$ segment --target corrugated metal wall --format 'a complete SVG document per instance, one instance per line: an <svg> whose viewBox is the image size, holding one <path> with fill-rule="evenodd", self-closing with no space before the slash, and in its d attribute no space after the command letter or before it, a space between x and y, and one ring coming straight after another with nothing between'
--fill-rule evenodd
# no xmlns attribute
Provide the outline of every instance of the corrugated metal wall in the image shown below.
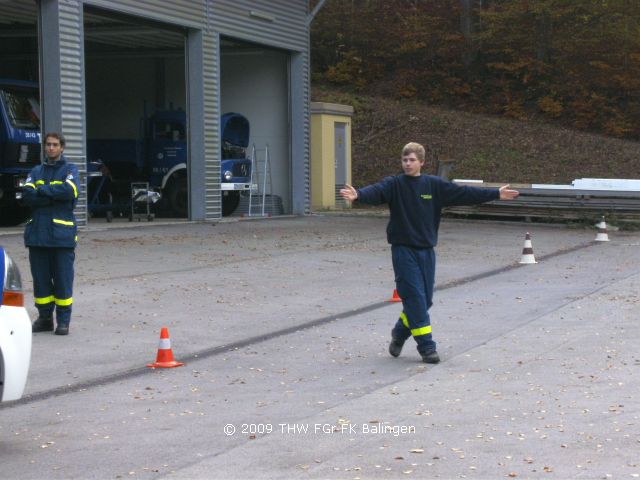
<svg viewBox="0 0 640 480"><path fill-rule="evenodd" d="M61 129L66 138L65 156L77 166L83 179L81 192L76 212L77 220L80 225L85 225L87 220L86 181L85 176L86 172L85 131L84 70L82 5L80 1L58 2L59 8L59 44Z"/></svg>
<svg viewBox="0 0 640 480"><path fill-rule="evenodd" d="M307 46L306 38L307 34L307 0L302 0L210 0L212 8L212 27L221 34L236 38L290 50L303 51Z"/></svg>
<svg viewBox="0 0 640 480"><path fill-rule="evenodd" d="M293 214L308 214L311 209L310 148L310 123L309 100L310 95L309 88L309 54L306 50L301 53L292 55L291 64L291 119L292 123L291 132L292 156L291 163L293 184L292 188Z"/></svg>
<svg viewBox="0 0 640 480"><path fill-rule="evenodd" d="M85 0L84 4L124 13L140 17L182 26L200 28L204 26L207 16L206 14L207 10L206 0L173 0L169 1L157 0Z"/></svg>
<svg viewBox="0 0 640 480"><path fill-rule="evenodd" d="M302 211L298 212L306 214L310 213L311 207L311 179L310 172L311 168L310 157L310 145L311 141L310 136L310 80L309 76L310 70L310 51L306 50L301 54L302 60L300 70L302 91L297 98L300 104L297 118L301 119L301 130L298 134L300 138L298 150L303 158L303 164L301 178L303 180L304 190L300 194L303 200Z"/></svg>
<svg viewBox="0 0 640 480"><path fill-rule="evenodd" d="M204 107L205 147L205 220L213 220L221 217L220 172L220 141L219 137L220 127L219 122L220 118L219 83L219 36L207 28L203 36L203 44L204 56L203 65L204 97L205 109Z"/></svg>

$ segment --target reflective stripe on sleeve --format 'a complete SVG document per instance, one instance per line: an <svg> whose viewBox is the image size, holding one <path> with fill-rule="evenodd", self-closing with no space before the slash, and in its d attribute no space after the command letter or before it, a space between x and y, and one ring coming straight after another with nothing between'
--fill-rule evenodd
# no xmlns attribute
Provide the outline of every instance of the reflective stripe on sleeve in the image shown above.
<svg viewBox="0 0 640 480"><path fill-rule="evenodd" d="M78 198L78 191L76 186L71 180L67 179L66 182L67 183L71 185L73 189L75 198Z"/></svg>
<svg viewBox="0 0 640 480"><path fill-rule="evenodd" d="M30 187L36 189L36 185L32 183L26 183L25 182L24 187Z"/></svg>

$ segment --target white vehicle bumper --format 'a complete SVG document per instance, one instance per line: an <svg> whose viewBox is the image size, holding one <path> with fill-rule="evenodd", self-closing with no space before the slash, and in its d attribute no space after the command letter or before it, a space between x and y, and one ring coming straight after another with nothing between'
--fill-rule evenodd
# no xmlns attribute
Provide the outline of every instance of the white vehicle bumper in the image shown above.
<svg viewBox="0 0 640 480"><path fill-rule="evenodd" d="M9 401L21 398L25 387L30 364L32 341L32 325L25 307L4 306L0 307L0 373L2 377L3 384L0 388L0 401Z"/></svg>

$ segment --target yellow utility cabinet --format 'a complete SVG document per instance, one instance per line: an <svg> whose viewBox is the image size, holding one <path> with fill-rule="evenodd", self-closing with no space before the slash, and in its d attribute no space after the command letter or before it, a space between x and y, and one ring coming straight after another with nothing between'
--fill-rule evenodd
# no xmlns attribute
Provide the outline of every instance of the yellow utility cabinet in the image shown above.
<svg viewBox="0 0 640 480"><path fill-rule="evenodd" d="M311 112L311 188L312 206L313 210L343 208L347 205L339 194L339 189L346 183L351 183L351 118L353 114L353 107L345 105L317 102L311 102L310 106Z"/></svg>

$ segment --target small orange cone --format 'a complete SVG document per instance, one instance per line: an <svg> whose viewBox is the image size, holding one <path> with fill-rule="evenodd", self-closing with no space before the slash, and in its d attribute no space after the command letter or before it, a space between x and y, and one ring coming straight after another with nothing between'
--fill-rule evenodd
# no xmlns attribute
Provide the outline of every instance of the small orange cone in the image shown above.
<svg viewBox="0 0 640 480"><path fill-rule="evenodd" d="M528 231L525 236L524 246L523 247L521 259L519 263L522 264L536 264L537 262L534 255L530 234Z"/></svg>
<svg viewBox="0 0 640 480"><path fill-rule="evenodd" d="M154 368L171 368L186 365L183 363L175 361L171 347L168 328L162 326L156 362L151 364L147 364L147 367Z"/></svg>
<svg viewBox="0 0 640 480"><path fill-rule="evenodd" d="M397 289L394 289L393 296L392 298L387 301L389 302L402 302L402 300L398 293Z"/></svg>

